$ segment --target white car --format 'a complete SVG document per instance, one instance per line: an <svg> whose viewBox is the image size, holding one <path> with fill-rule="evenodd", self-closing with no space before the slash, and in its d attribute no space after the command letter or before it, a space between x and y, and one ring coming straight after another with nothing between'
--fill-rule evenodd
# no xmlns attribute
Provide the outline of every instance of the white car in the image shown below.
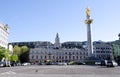
<svg viewBox="0 0 120 77"><path fill-rule="evenodd" d="M57 64L59 65L67 65L67 63L63 62L59 63Z"/></svg>
<svg viewBox="0 0 120 77"><path fill-rule="evenodd" d="M24 63L22 64L23 66L32 65L30 63Z"/></svg>
<svg viewBox="0 0 120 77"><path fill-rule="evenodd" d="M117 62L113 61L113 66L118 66Z"/></svg>

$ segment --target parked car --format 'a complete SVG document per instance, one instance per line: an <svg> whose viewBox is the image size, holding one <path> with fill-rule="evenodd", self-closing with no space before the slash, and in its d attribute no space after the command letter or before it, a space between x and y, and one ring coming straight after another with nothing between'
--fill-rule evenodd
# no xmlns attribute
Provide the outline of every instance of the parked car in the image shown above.
<svg viewBox="0 0 120 77"><path fill-rule="evenodd" d="M57 64L59 65L66 65L68 64L64 62L60 62L60 63Z"/></svg>
<svg viewBox="0 0 120 77"><path fill-rule="evenodd" d="M4 62L0 62L0 67L5 67L6 65L6 63Z"/></svg>
<svg viewBox="0 0 120 77"><path fill-rule="evenodd" d="M30 63L26 62L22 64L22 66L26 66L31 65Z"/></svg>
<svg viewBox="0 0 120 77"><path fill-rule="evenodd" d="M10 62L6 62L4 61L2 62L1 60L0 65L0 67L11 67Z"/></svg>
<svg viewBox="0 0 120 77"><path fill-rule="evenodd" d="M38 65L46 65L46 63L38 63Z"/></svg>
<svg viewBox="0 0 120 77"><path fill-rule="evenodd" d="M77 66L78 65L85 65L85 62L75 62Z"/></svg>
<svg viewBox="0 0 120 77"><path fill-rule="evenodd" d="M115 67L119 65L114 61L112 60L107 60L106 66L109 67Z"/></svg>
<svg viewBox="0 0 120 77"><path fill-rule="evenodd" d="M101 65L101 64L100 60L99 62L95 62L95 65Z"/></svg>
<svg viewBox="0 0 120 77"><path fill-rule="evenodd" d="M17 63L13 61L13 62L10 63L12 67L13 66L17 66Z"/></svg>
<svg viewBox="0 0 120 77"><path fill-rule="evenodd" d="M102 66L106 66L107 62L107 60L103 60L103 62L102 60L100 65Z"/></svg>
<svg viewBox="0 0 120 77"><path fill-rule="evenodd" d="M21 63L19 62L18 61L17 66L21 66Z"/></svg>

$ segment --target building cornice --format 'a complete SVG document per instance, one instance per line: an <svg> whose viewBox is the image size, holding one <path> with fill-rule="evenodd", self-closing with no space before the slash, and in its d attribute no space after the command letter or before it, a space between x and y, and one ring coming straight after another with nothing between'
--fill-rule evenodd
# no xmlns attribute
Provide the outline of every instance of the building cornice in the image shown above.
<svg viewBox="0 0 120 77"><path fill-rule="evenodd" d="M4 27L0 26L0 28L8 34L10 33L6 30L7 29L9 29L4 25L2 24L0 25L3 25L3 26ZM5 28L2 28L5 27L7 28L5 29Z"/></svg>

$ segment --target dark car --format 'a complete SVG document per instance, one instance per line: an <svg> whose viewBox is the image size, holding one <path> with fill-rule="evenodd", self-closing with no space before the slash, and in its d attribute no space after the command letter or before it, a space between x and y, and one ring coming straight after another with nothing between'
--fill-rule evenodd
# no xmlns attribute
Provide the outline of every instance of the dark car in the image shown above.
<svg viewBox="0 0 120 77"><path fill-rule="evenodd" d="M106 66L109 67L114 67L119 65L115 62L116 61L111 60L107 60L107 62Z"/></svg>
<svg viewBox="0 0 120 77"><path fill-rule="evenodd" d="M106 66L106 62L105 61L101 61L101 65L100 63L101 66Z"/></svg>
<svg viewBox="0 0 120 77"><path fill-rule="evenodd" d="M6 63L4 62L0 62L0 67L5 67L6 65Z"/></svg>
<svg viewBox="0 0 120 77"><path fill-rule="evenodd" d="M17 66L17 62L14 62L14 61L10 63L12 67L13 66Z"/></svg>

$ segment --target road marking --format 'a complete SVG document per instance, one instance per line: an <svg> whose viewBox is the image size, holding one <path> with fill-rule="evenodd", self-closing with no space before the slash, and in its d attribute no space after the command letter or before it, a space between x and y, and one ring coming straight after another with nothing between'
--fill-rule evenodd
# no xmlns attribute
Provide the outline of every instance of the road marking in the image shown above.
<svg viewBox="0 0 120 77"><path fill-rule="evenodd" d="M8 72L1 73L1 75L10 74L16 74L16 73L12 71L8 71Z"/></svg>

